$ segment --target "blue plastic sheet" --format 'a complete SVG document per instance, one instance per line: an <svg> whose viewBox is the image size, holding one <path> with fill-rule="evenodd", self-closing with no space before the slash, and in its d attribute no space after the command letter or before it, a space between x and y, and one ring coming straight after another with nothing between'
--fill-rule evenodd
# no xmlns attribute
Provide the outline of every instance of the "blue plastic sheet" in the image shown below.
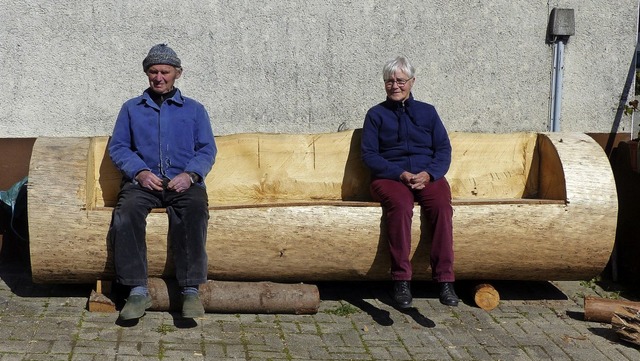
<svg viewBox="0 0 640 361"><path fill-rule="evenodd" d="M5 191L0 191L0 200L7 205L10 209L10 220L9 224L12 232L22 240L26 240L26 236L21 236L14 227L14 221L24 214L25 214L26 210L26 197L19 198L22 190L25 186L28 180L28 177L24 177L23 179L13 185L12 187Z"/></svg>

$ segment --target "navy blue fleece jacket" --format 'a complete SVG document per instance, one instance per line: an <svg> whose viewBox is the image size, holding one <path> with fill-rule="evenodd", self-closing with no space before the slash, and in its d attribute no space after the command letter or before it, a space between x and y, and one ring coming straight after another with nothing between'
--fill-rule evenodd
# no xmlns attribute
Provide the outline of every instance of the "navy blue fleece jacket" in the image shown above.
<svg viewBox="0 0 640 361"><path fill-rule="evenodd" d="M451 161L451 144L446 130L434 106L415 100L411 94L408 99L403 102L396 102L389 99L371 108L367 113L364 121L361 148L363 161L370 169L374 179L381 178L386 179L399 180L402 173L406 171L417 174L424 170L429 173L433 181L442 178L448 171Z"/></svg>

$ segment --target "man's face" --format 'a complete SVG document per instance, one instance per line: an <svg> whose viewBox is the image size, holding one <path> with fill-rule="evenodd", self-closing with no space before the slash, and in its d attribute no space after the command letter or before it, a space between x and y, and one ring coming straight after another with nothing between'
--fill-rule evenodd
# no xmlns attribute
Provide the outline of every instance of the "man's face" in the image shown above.
<svg viewBox="0 0 640 361"><path fill-rule="evenodd" d="M393 74L391 78L385 80L385 90L389 99L396 101L404 101L409 97L415 78L409 78L405 73L398 70Z"/></svg>
<svg viewBox="0 0 640 361"><path fill-rule="evenodd" d="M164 64L157 64L152 66L148 69L146 73L148 77L150 87L154 92L159 94L163 94L167 93L173 89L174 84L175 80L179 78L181 74L181 72L173 66Z"/></svg>

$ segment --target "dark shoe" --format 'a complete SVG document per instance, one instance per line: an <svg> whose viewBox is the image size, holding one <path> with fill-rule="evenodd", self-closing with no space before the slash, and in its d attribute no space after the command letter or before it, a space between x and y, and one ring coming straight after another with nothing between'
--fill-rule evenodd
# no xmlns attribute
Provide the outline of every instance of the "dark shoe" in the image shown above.
<svg viewBox="0 0 640 361"><path fill-rule="evenodd" d="M199 298L198 294L187 294L182 296L182 318L195 318L204 316L205 311L203 306Z"/></svg>
<svg viewBox="0 0 640 361"><path fill-rule="evenodd" d="M412 301L412 296L410 288L410 281L394 281L394 300L397 304L399 308L407 308L411 307Z"/></svg>
<svg viewBox="0 0 640 361"><path fill-rule="evenodd" d="M125 304L123 308L121 309L119 317L123 320L128 320L141 318L144 314L146 309L150 308L152 305L152 301L150 296L138 295L130 295L127 299Z"/></svg>
<svg viewBox="0 0 640 361"><path fill-rule="evenodd" d="M457 306L459 302L459 299L455 292L454 288L454 284L450 282L441 283L440 297L439 298L441 303L448 306Z"/></svg>

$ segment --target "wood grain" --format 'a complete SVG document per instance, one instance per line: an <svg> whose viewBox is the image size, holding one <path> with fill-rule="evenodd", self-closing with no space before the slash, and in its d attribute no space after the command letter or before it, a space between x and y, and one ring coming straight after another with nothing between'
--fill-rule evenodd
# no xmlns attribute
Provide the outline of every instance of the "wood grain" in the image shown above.
<svg viewBox="0 0 640 361"><path fill-rule="evenodd" d="M301 135L243 134L217 137L219 156L212 172L206 179L211 210L208 232L209 279L227 280L314 281L320 280L389 279L389 258L387 242L382 226L382 209L370 199L368 188L369 175L359 158L359 130L338 133ZM609 259L615 236L617 209L616 187L608 160L600 146L587 135L576 133L530 133L496 134L452 133L453 163L447 177L453 189L455 270L458 279L561 280L590 279L601 271ZM28 204L32 274L36 282L93 282L97 279L112 279L113 270L106 236L121 177L105 153L108 137L93 138L39 138L35 141L29 172ZM167 237L168 222L165 214L154 212L147 217L149 277L172 277L173 267ZM430 279L429 256L430 231L420 225L420 209L415 207L411 257L416 279Z"/></svg>

